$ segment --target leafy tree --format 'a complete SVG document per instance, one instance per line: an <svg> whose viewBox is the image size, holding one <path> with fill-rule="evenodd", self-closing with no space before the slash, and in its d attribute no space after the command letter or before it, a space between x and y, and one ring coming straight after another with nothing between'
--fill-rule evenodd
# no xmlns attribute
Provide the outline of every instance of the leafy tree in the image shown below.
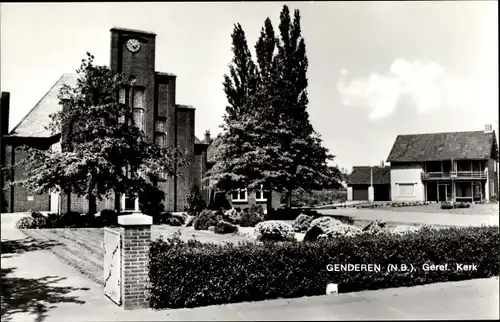
<svg viewBox="0 0 500 322"><path fill-rule="evenodd" d="M190 192L187 196L187 204L185 208L185 211L190 215L198 215L202 210L206 209L207 205L205 200L201 194L199 189L197 185L193 185Z"/></svg>
<svg viewBox="0 0 500 322"><path fill-rule="evenodd" d="M41 150L26 146L27 156L22 162L26 170L27 179L15 183L40 194L53 190L73 193L79 196L86 196L89 202L89 213L96 213L96 201L115 194L126 194L136 198L140 192L155 184L161 174L175 175L175 164L182 165L186 163L182 152L172 148L164 148L150 142L142 130L133 123L132 110L128 105L117 102L118 90L123 84L123 75L112 73L110 69L104 66L95 66L93 62L94 56L88 53L77 72L79 77L75 88L67 85L62 88L59 95L60 103L63 107L60 111L52 115L49 127L54 134L62 133L61 150Z"/></svg>
<svg viewBox="0 0 500 322"><path fill-rule="evenodd" d="M321 136L313 130L307 111L308 100L307 89L308 84L307 75L308 61L305 42L301 34L300 15L296 9L292 20L288 7L285 5L280 15L279 36L277 40L270 18L266 19L265 23L255 47L257 59L255 75L249 71L254 71L244 33L240 25L236 25L232 35L234 59L230 68L230 76L225 75L224 88L229 104L227 108L221 138L222 142L217 152L215 165L208 174L210 185L224 191L232 190L236 185L245 185L250 191L260 188L261 184L267 188L285 193L288 206L290 204L292 191L298 188L309 190L324 187L339 187L340 171L335 167L329 167L326 163L334 158L322 144ZM245 69L240 66L252 66Z"/></svg>

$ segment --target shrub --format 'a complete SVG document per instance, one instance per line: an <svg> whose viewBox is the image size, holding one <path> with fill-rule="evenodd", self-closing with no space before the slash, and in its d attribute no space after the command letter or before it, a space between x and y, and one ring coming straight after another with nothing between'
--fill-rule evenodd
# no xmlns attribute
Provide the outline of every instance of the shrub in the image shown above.
<svg viewBox="0 0 500 322"><path fill-rule="evenodd" d="M139 198L139 208L143 214L149 215L154 218L160 214L164 211L164 207L163 202L165 199L165 194L162 190L157 187L153 185L146 185L141 191L138 196Z"/></svg>
<svg viewBox="0 0 500 322"><path fill-rule="evenodd" d="M171 216L172 217L167 217L166 221L165 219L165 224L171 226L182 226L183 224L179 218Z"/></svg>
<svg viewBox="0 0 500 322"><path fill-rule="evenodd" d="M441 203L441 209L452 209L454 208L453 204L452 204L448 202L445 202Z"/></svg>
<svg viewBox="0 0 500 322"><path fill-rule="evenodd" d="M193 185L190 192L189 193L186 198L187 198L187 204L185 208L185 211L190 215L197 216L204 208L205 210L207 206L205 200L201 194L197 185Z"/></svg>
<svg viewBox="0 0 500 322"><path fill-rule="evenodd" d="M281 221L265 221L258 223L255 227L255 233L257 237L257 240L262 241L289 241L294 240L294 236L295 236L293 227L290 225Z"/></svg>
<svg viewBox="0 0 500 322"><path fill-rule="evenodd" d="M57 228L57 222L60 216L54 213L49 213L46 218L47 226L47 228Z"/></svg>
<svg viewBox="0 0 500 322"><path fill-rule="evenodd" d="M19 219L16 223L16 227L19 229L41 229L48 228L48 224L47 219L42 214L41 217L35 216L36 217L29 216L23 217Z"/></svg>
<svg viewBox="0 0 500 322"><path fill-rule="evenodd" d="M227 222L223 221L219 221L215 226L214 231L215 233L220 234L227 234L234 233L238 231L238 227L237 226Z"/></svg>
<svg viewBox="0 0 500 322"><path fill-rule="evenodd" d="M387 228L387 226L386 222L379 220L377 220L370 223L361 230L365 234L369 234L373 235L378 234L390 232Z"/></svg>
<svg viewBox="0 0 500 322"><path fill-rule="evenodd" d="M347 190L316 190L309 192L294 190L292 193L292 205L300 207L305 205L310 206L321 204L331 204L340 202L344 202L347 198ZM284 198L285 194L282 194L282 202L285 202Z"/></svg>
<svg viewBox="0 0 500 322"><path fill-rule="evenodd" d="M357 236L363 233L361 229L351 225L342 224L326 229L326 231L318 236L317 239L327 239L343 237L352 237Z"/></svg>
<svg viewBox="0 0 500 322"><path fill-rule="evenodd" d="M468 227L423 231L402 235L380 235L372 236L362 235L354 237L323 240L313 243L290 242L258 244L249 242L238 245L230 244L204 244L198 241L184 242L180 239L158 240L151 243L149 255L150 304L154 309L191 307L260 300L323 295L327 284L333 281L338 284L340 293L396 287L406 287L431 283L493 277L499 275L499 265L494 259L499 258L499 227ZM333 264L358 264L373 264L381 270L333 271L328 268ZM421 268L426 264L448 264L448 271L425 271ZM415 270L386 272L388 265L410 264ZM477 265L478 270L464 271L455 269L457 263L472 263Z"/></svg>
<svg viewBox="0 0 500 322"><path fill-rule="evenodd" d="M56 223L56 228L77 228L84 227L86 226L85 217L80 214L81 213L71 211L65 213L59 217Z"/></svg>
<svg viewBox="0 0 500 322"><path fill-rule="evenodd" d="M32 218L37 219L35 218L40 218L44 217L41 213L37 212L32 212L31 215Z"/></svg>
<svg viewBox="0 0 500 322"><path fill-rule="evenodd" d="M239 223L241 227L253 227L264 220L264 214L263 209L261 205L253 205L247 210L249 211L243 211L240 218Z"/></svg>
<svg viewBox="0 0 500 322"><path fill-rule="evenodd" d="M114 226L118 225L118 214L113 210L107 209L103 209L105 210L102 210L97 218L101 227Z"/></svg>
<svg viewBox="0 0 500 322"><path fill-rule="evenodd" d="M308 228L304 237L304 241L313 241L317 239L319 235L325 234L326 232L330 230L334 227L338 225L342 225L343 223L336 219L330 217L321 217L313 220L310 224Z"/></svg>
<svg viewBox="0 0 500 322"><path fill-rule="evenodd" d="M236 209L235 208L225 211L223 217L224 221L225 221L232 224L239 224L240 218L240 212Z"/></svg>
<svg viewBox="0 0 500 322"><path fill-rule="evenodd" d="M175 218L181 222L181 225L183 225L185 224L188 217L189 216L185 213L176 212L171 214L172 217Z"/></svg>
<svg viewBox="0 0 500 322"><path fill-rule="evenodd" d="M227 199L226 195L225 193L217 192L215 194L213 199L208 206L209 211L210 210L224 210L231 209L231 205Z"/></svg>
<svg viewBox="0 0 500 322"><path fill-rule="evenodd" d="M403 234L412 233L418 231L419 229L418 227L402 225L400 225L390 229L390 231L391 233L396 234Z"/></svg>
<svg viewBox="0 0 500 322"><path fill-rule="evenodd" d="M295 220L303 211L302 209L286 208L279 208L267 212L266 219L269 220Z"/></svg>
<svg viewBox="0 0 500 322"><path fill-rule="evenodd" d="M34 228L34 218L30 217L21 217L16 223L16 228L21 229L30 229Z"/></svg>
<svg viewBox="0 0 500 322"><path fill-rule="evenodd" d="M221 216L223 212L217 211L207 210L203 210L196 218L193 223L194 229L197 230L208 230L209 227L217 225L218 222L222 220Z"/></svg>
<svg viewBox="0 0 500 322"><path fill-rule="evenodd" d="M294 231L298 232L302 232L307 230L309 227L314 218L313 216L310 216L303 213L297 217L293 223L293 227Z"/></svg>

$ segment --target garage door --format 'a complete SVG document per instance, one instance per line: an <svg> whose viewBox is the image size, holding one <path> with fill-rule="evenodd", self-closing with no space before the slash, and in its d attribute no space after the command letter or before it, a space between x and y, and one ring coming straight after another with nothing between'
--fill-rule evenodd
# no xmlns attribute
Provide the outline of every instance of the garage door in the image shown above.
<svg viewBox="0 0 500 322"><path fill-rule="evenodd" d="M353 187L353 200L368 200L368 187Z"/></svg>
<svg viewBox="0 0 500 322"><path fill-rule="evenodd" d="M390 191L390 185L381 184L379 185L375 185L374 188L374 200L377 201L389 201L391 200Z"/></svg>

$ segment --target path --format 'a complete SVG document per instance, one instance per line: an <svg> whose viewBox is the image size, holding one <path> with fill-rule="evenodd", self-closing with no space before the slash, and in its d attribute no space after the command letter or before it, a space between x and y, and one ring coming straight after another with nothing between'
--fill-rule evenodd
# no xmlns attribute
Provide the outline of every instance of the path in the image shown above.
<svg viewBox="0 0 500 322"><path fill-rule="evenodd" d="M344 208L343 209L321 210L317 210L321 213L327 215L345 215L350 216L356 219L367 220L374 221L372 220L380 219L385 221L434 225L457 226L470 226L493 225L499 225L499 215L473 215L441 213L418 212L418 210L405 212L379 209L366 209Z"/></svg>
<svg viewBox="0 0 500 322"><path fill-rule="evenodd" d="M79 274L76 270L62 262L48 250L51 245L31 241L21 232L12 227L14 216L2 215L2 295L8 297L7 303L2 303L2 321L34 321L38 322L61 321L136 321L141 320L156 321L175 320L334 320L402 319L498 319L498 278L472 280L452 283L441 283L416 287L370 291L332 296L322 296L235 304L188 309L156 311L149 309L130 311L125 311L110 302L104 295L101 287Z"/></svg>

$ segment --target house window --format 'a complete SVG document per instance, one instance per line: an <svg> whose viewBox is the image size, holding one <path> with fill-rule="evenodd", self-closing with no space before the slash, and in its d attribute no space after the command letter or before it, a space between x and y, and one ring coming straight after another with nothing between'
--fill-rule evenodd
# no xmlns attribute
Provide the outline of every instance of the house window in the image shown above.
<svg viewBox="0 0 500 322"><path fill-rule="evenodd" d="M155 144L163 148L167 147L166 146L166 134L164 133L156 133L155 136Z"/></svg>
<svg viewBox="0 0 500 322"><path fill-rule="evenodd" d="M235 189L237 190L233 190L231 195L232 201L239 202L246 202L247 200L247 189Z"/></svg>
<svg viewBox="0 0 500 322"><path fill-rule="evenodd" d="M265 201L267 200L266 196L267 197L262 185L260 189L255 191L256 197L256 201Z"/></svg>
<svg viewBox="0 0 500 322"><path fill-rule="evenodd" d="M399 184L399 196L414 196L415 191L414 186L416 185L412 184Z"/></svg>
<svg viewBox="0 0 500 322"><path fill-rule="evenodd" d="M165 127L165 120L160 120L162 119L158 120L157 120L155 124L155 131L158 132L164 133L166 132Z"/></svg>
<svg viewBox="0 0 500 322"><path fill-rule="evenodd" d="M144 131L145 127L144 112L144 90L142 89L134 89L133 110L133 117L134 123L139 129Z"/></svg>
<svg viewBox="0 0 500 322"><path fill-rule="evenodd" d="M119 103L124 104L126 104L126 90L123 88L122 87L119 91Z"/></svg>

